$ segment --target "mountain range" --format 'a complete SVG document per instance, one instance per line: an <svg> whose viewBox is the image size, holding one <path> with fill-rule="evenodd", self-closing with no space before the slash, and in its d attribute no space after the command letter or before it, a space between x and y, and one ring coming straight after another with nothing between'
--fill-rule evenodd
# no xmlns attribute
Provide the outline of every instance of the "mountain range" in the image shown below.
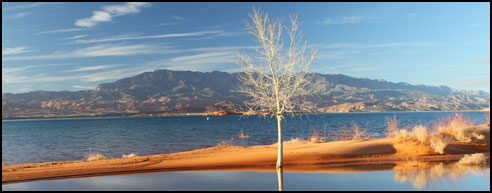
<svg viewBox="0 0 492 193"><path fill-rule="evenodd" d="M92 90L72 91L35 91L17 94L7 93L2 93L2 119L21 118L101 116L161 115L195 113L203 113L221 111L233 112L249 97L234 91L239 83L238 73L178 71L164 70L157 70L122 79L110 83L104 83ZM447 86L437 86L413 85L401 82L395 83L379 79L356 78L340 74L315 74L325 80L323 93L319 93L318 112L381 112L404 111L451 111L480 110L490 107L490 94L483 91L469 91L453 89Z"/></svg>

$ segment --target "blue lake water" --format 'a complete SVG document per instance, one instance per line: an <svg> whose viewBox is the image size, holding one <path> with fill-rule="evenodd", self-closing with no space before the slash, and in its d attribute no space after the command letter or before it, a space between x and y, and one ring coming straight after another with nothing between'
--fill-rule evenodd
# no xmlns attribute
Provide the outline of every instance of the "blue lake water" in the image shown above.
<svg viewBox="0 0 492 193"><path fill-rule="evenodd" d="M2 121L2 164L21 163L30 163L52 161L59 161L82 160L90 153L101 153L107 158L118 158L125 154L135 153L139 155L148 155L186 151L214 146L221 141L233 139L233 145L267 145L275 143L277 139L276 120L255 116L210 116L208 121L206 116L173 116L171 117L146 117L112 118L49 119L37 120L12 120ZM453 116L455 112L400 112L396 113L337 113L315 114L293 119L288 118L284 123L283 136L285 140L298 137L308 138L315 127L322 132L333 133L357 123L361 129L367 128L369 135L373 138L384 137L386 130L386 118L396 117L402 128L410 128L416 125L421 124L431 127L438 119L448 116ZM477 124L485 123L485 112L462 112L464 116L469 118ZM241 130L250 136L246 139L239 139L238 136Z"/></svg>

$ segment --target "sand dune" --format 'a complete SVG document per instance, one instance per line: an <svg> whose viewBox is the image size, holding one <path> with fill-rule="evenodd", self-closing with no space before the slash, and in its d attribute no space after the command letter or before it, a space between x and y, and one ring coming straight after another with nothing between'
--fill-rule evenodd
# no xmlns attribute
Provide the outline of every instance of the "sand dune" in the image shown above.
<svg viewBox="0 0 492 193"><path fill-rule="evenodd" d="M120 158L91 161L76 161L2 165L2 184L40 180L73 178L94 176L117 175L143 173L181 171L218 170L267 171L274 172L277 155L277 144L260 146L220 146L177 153L135 157L131 158ZM411 161L457 161L463 157L465 153L483 152L489 158L490 146L470 143L466 144L457 142L449 144L444 155L434 152L429 148L418 143L411 142L401 143L393 139L373 139L360 141L345 141L314 143L306 141L284 143L284 172L294 171L305 172L353 172L383 170L391 170L399 163Z"/></svg>

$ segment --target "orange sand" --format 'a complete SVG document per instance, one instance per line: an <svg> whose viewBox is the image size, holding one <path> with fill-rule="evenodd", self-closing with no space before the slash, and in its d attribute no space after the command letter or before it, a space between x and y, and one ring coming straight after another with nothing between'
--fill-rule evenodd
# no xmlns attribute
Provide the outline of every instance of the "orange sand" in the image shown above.
<svg viewBox="0 0 492 193"><path fill-rule="evenodd" d="M98 176L178 171L221 170L266 171L274 172L277 155L277 144L261 146L221 146L178 153L143 156L131 158L119 158L94 161L76 161L2 165L2 184L41 180L59 179ZM398 163L413 161L457 161L467 153L474 153L481 152L490 157L490 145L454 143L448 145L445 150L446 154L441 155L418 143L409 142L405 144L397 143L392 139L372 139L361 141L345 141L318 143L304 142L289 142L284 144L284 171L337 172L350 172L380 170L390 170Z"/></svg>

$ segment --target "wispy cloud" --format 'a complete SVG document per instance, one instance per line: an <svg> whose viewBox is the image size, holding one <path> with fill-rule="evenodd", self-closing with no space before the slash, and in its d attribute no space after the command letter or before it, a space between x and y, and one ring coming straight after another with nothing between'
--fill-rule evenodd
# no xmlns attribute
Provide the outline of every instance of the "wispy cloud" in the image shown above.
<svg viewBox="0 0 492 193"><path fill-rule="evenodd" d="M412 13L408 13L407 16L407 17L411 17L409 18L417 16L419 14L416 12L410 12Z"/></svg>
<svg viewBox="0 0 492 193"><path fill-rule="evenodd" d="M363 19L365 17L361 16L344 16L341 18L336 19L332 18L326 18L321 21L319 21L319 23L326 24L340 24L355 23Z"/></svg>
<svg viewBox="0 0 492 193"><path fill-rule="evenodd" d="M60 40L70 40L83 38L89 36L87 35L83 34L85 35L76 35L71 37L59 39Z"/></svg>
<svg viewBox="0 0 492 193"><path fill-rule="evenodd" d="M490 58L488 59L475 60L473 61L467 62L464 64L485 64L490 65Z"/></svg>
<svg viewBox="0 0 492 193"><path fill-rule="evenodd" d="M463 79L456 81L455 79L453 83L450 83L448 84L454 88L465 89L469 90L470 89L477 89L490 88L490 75L489 77L473 78ZM488 91L490 90L485 90Z"/></svg>
<svg viewBox="0 0 492 193"><path fill-rule="evenodd" d="M75 85L71 87L74 87L72 88L81 89L93 89L97 86L87 86Z"/></svg>
<svg viewBox="0 0 492 193"><path fill-rule="evenodd" d="M198 36L210 34L219 34L223 32L221 31L200 31L198 32L183 33L169 34L149 35L139 36L131 35L115 36L99 39L76 40L76 43L89 43L108 42L114 41L129 40L145 39L162 38L178 37L193 36Z"/></svg>
<svg viewBox="0 0 492 193"><path fill-rule="evenodd" d="M111 21L113 17L121 16L133 13L139 13L141 8L150 6L150 3L144 2L129 2L122 5L118 5L104 6L103 5L102 10L94 11L92 16L87 18L76 20L75 25L81 27L91 27L97 25L98 23Z"/></svg>
<svg viewBox="0 0 492 193"><path fill-rule="evenodd" d="M31 14L31 12L21 12L10 16L4 17L7 18L15 18L15 19L24 17Z"/></svg>
<svg viewBox="0 0 492 193"><path fill-rule="evenodd" d="M36 34L45 34L60 33L68 32L81 31L86 30L88 29L80 28L68 28L64 29L60 29L54 30L43 31Z"/></svg>
<svg viewBox="0 0 492 193"><path fill-rule="evenodd" d="M319 47L322 48L379 48L398 47L413 47L432 46L436 44L432 42L384 42L382 43L341 43L323 44Z"/></svg>
<svg viewBox="0 0 492 193"><path fill-rule="evenodd" d="M82 67L70 70L62 71L63 72L78 72L91 71L105 69L119 66L123 66L120 64L116 65L102 65L94 66Z"/></svg>
<svg viewBox="0 0 492 193"><path fill-rule="evenodd" d="M378 69L376 67L372 67L368 66L370 67L361 67L349 69L350 71L355 72L361 72L374 71Z"/></svg>
<svg viewBox="0 0 492 193"><path fill-rule="evenodd" d="M247 46L225 46L223 47L197 48L192 49L188 49L183 52L201 52L196 54L190 54L176 57L172 58L167 58L159 60L152 61L147 63L147 65L153 65L158 67L167 69L172 70L189 70L191 69L199 71L211 71L218 70L228 72L234 72L239 71L238 67L235 63L235 55L234 51L238 49L253 49L253 47Z"/></svg>
<svg viewBox="0 0 492 193"><path fill-rule="evenodd" d="M483 22L478 22L480 23L477 23L467 26L468 28L472 28L480 26L482 23Z"/></svg>
<svg viewBox="0 0 492 193"><path fill-rule="evenodd" d="M179 21L184 21L185 19L185 18L175 15L171 15L172 18Z"/></svg>
<svg viewBox="0 0 492 193"><path fill-rule="evenodd" d="M30 50L28 46L18 46L20 47L8 48L2 48L2 56L5 55L10 55L24 53L33 51L31 50Z"/></svg>
<svg viewBox="0 0 492 193"><path fill-rule="evenodd" d="M98 45L84 48L75 50L68 52L55 52L51 54L43 55L30 56L18 57L2 57L2 61L24 60L47 59L52 59L75 58L89 57L108 56L122 56L142 54L148 54L161 53L167 48L160 46L144 44L127 45L121 44L116 45L110 44L100 44Z"/></svg>
<svg viewBox="0 0 492 193"><path fill-rule="evenodd" d="M92 17L88 18L80 19L76 21L75 25L79 27L90 27L95 26L97 23L102 22L112 21L112 17L109 13L102 11L93 11L93 13Z"/></svg>
<svg viewBox="0 0 492 193"><path fill-rule="evenodd" d="M163 22L165 23L161 23L156 26L169 26L181 23L182 22Z"/></svg>
<svg viewBox="0 0 492 193"><path fill-rule="evenodd" d="M44 68L52 66L54 66L75 65L72 63L62 63L58 64L44 64L30 65L15 67L4 67L2 64L2 81L6 83L16 83L20 82L29 83L29 76L23 76L19 74L24 74L29 72L30 71L32 72L33 69L40 68Z"/></svg>
<svg viewBox="0 0 492 193"><path fill-rule="evenodd" d="M127 77L136 75L151 70L146 66L142 67L132 67L113 70L100 72L90 73L83 73L66 75L60 76L56 76L44 73L33 75L21 75L18 73L8 73L2 72L2 83L21 83L44 82L72 81L90 82L94 82L108 80L113 80Z"/></svg>
<svg viewBox="0 0 492 193"><path fill-rule="evenodd" d="M36 2L38 3L33 3L22 5L13 6L9 6L4 8L4 4L2 4L2 10L10 10L23 9L37 7L43 5L54 4L54 2Z"/></svg>

